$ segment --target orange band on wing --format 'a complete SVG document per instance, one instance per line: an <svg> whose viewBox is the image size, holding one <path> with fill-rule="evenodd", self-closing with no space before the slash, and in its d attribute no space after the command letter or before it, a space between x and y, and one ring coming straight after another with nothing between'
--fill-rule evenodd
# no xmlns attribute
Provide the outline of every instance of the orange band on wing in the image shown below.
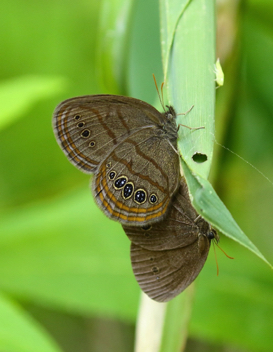
<svg viewBox="0 0 273 352"><path fill-rule="evenodd" d="M163 206L164 201L158 204L147 209L143 209L135 207L129 207L125 205L119 201L115 198L113 193L111 193L107 184L106 177L106 169L104 165L102 165L102 169L100 173L99 173L102 180L102 188L100 187L100 178L96 175L95 186L96 186L95 190L99 197L103 205L108 212L115 217L120 218L124 220L141 222L153 219L158 217L164 214L167 208L169 203L166 204L160 212L154 214L138 217L140 213L146 214L154 211ZM122 210L128 211L128 216L120 213L113 210L110 205L103 196L102 189L108 194L113 195L113 201L121 211ZM132 212L136 214L133 216L129 215Z"/></svg>

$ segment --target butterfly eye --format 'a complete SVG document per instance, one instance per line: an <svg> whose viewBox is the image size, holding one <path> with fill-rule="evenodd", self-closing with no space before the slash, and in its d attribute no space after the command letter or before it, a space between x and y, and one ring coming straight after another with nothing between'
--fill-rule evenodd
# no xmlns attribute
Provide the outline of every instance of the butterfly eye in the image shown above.
<svg viewBox="0 0 273 352"><path fill-rule="evenodd" d="M217 242L219 238L219 237L216 232L215 230L211 229L207 235L207 238L210 240L216 239Z"/></svg>

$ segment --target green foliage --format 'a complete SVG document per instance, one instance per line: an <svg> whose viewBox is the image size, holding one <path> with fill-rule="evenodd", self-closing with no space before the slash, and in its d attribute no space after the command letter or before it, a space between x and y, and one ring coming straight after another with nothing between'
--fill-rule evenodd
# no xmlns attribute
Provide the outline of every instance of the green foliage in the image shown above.
<svg viewBox="0 0 273 352"><path fill-rule="evenodd" d="M141 0L129 3L120 11L123 1L103 2L81 0L73 3L68 1L26 2L3 0L0 25L1 33L0 98L2 109L0 120L0 288L1 292L0 349L6 352L45 351L71 351L62 346L58 347L40 321L33 319L25 306L35 304L49 309L80 316L103 316L134 322L136 317L139 291L130 267L129 242L123 233L120 225L107 219L95 205L88 187L89 177L80 173L65 158L54 139L51 124L51 117L55 106L62 100L77 95L105 93L125 93L152 103L158 103L152 77L154 72L159 82L163 75L160 58L159 7L156 2ZM216 140L245 158L272 179L272 129L273 33L271 0L257 1L245 1L245 6L236 8L237 17L233 17L233 25L237 32L231 52L220 57L225 76L225 85L217 90L216 107ZM218 255L220 274L217 278L214 258L211 254L197 281L190 320L189 336L218 344L233 345L252 351L269 351L272 345L273 313L272 299L273 289L272 271L251 253L236 243L222 236L221 247L236 259L230 260ZM217 147L214 156L211 178L219 195L243 230L271 263L273 242L271 221L273 186L242 160ZM205 61L198 56L208 48L206 42L192 44L199 48L196 58L192 50L181 52L180 45L188 46L186 35L172 47L173 39L167 42L163 56L166 63L169 48L173 48L169 59L169 66L176 70L169 73L168 93L178 112L184 112L194 104L194 108L186 117L180 116L179 122L192 127L205 126L213 131L214 81L213 65L215 61L213 43L207 53L212 70L204 68ZM180 344L188 333L185 320L174 321L174 330L170 330L171 320L183 315L183 304L179 299L170 304L163 333L163 347L176 342L169 338L180 325L184 335L177 338ZM181 128L180 149L187 164L202 169L192 162L192 145L199 151L199 131L188 131ZM167 33L171 37L178 20L189 10L190 2L165 2L166 14L178 19L168 23ZM213 136L206 135L208 148L205 152L209 158L208 167L197 173L207 177L212 159ZM119 39L103 52L104 31ZM203 100L194 100L197 95L188 88L193 85ZM197 26L202 25L196 16L188 19ZM214 28L209 28L209 41L214 35ZM188 307L183 319L190 317L191 311ZM173 5L180 6L180 10L173 13ZM214 15L212 7L208 15L211 21ZM192 56L192 66L184 66ZM200 121L193 120L195 116L202 116ZM117 22L113 14L121 14ZM219 41L224 42L228 37L222 36ZM221 213L216 220L221 224ZM105 54L103 62L98 59Z"/></svg>
<svg viewBox="0 0 273 352"><path fill-rule="evenodd" d="M43 328L27 314L16 304L1 294L0 299L1 323L0 335L1 351L10 352L8 351L27 352L33 352L37 351L46 352L58 352L62 351L58 347L46 334Z"/></svg>
<svg viewBox="0 0 273 352"><path fill-rule="evenodd" d="M236 223L207 180L212 161L213 151L215 90L214 67L215 49L214 32L214 7L212 2L201 0L182 4L164 0L161 3L161 14L163 18L162 43L173 43L168 46L169 55L164 55L165 50L163 45L163 66L168 71L164 73L165 78L169 73L170 77L168 81L170 100L178 111L187 111L183 106L192 104L196 106L188 114L178 118L178 123L183 123L189 126L203 126L206 128L196 130L181 128L180 137L178 143L178 147L181 152L183 170L190 192L193 197L193 204L200 214L221 232L237 241L252 251L270 265L257 248L246 236ZM197 154L205 155L204 162L196 162L193 157Z"/></svg>

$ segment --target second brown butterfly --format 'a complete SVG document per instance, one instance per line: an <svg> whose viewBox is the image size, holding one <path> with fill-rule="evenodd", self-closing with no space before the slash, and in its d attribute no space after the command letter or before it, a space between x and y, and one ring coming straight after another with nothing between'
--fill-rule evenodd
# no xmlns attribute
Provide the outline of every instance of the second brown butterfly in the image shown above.
<svg viewBox="0 0 273 352"><path fill-rule="evenodd" d="M192 206L189 198L187 186L185 180L181 179L179 189L173 199L166 218L159 222L152 225L140 227L122 226L125 232L131 241L131 261L134 274L142 290L151 298L160 302L166 302L178 295L194 281L204 265L209 251L211 240L215 239L218 243L219 238L216 232L195 210Z"/></svg>

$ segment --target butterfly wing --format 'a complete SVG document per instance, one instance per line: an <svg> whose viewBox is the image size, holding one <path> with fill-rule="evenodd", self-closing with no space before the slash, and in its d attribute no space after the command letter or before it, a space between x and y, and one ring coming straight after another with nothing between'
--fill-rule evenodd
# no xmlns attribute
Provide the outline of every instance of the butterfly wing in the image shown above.
<svg viewBox="0 0 273 352"><path fill-rule="evenodd" d="M191 245L175 249L162 251L150 251L132 243L131 246L131 261L134 274L137 281L143 291L151 298L162 303L168 301L176 296L189 286L195 279L201 270L206 260L210 246L210 240L204 235L199 235Z"/></svg>
<svg viewBox="0 0 273 352"><path fill-rule="evenodd" d="M54 112L53 119L53 127L56 138L60 146L72 164L73 164L82 171L88 173L94 173L103 159L120 143L127 138L137 130L146 126L154 127L162 122L162 114L150 105L137 99L120 96L110 95L88 95L69 99L64 101L58 105Z"/></svg>
<svg viewBox="0 0 273 352"><path fill-rule="evenodd" d="M148 226L136 227L123 225L126 234L132 242L131 247L131 261L134 274L142 290L150 296L151 298L161 302L170 300L181 292L195 279L201 270L206 260L210 246L210 239L208 235L210 232L210 226L205 220L200 217L192 206L189 197L187 186L184 179L182 178L177 192L174 197L166 218L159 222Z"/></svg>
<svg viewBox="0 0 273 352"><path fill-rule="evenodd" d="M112 151L101 164L93 180L93 191L95 199L98 204L109 217L119 221L123 224L137 225L141 225L157 221L166 213L169 203L179 184L179 161L178 156L167 139L163 139L156 135L154 129L144 129L144 128L132 134L116 147Z"/></svg>
<svg viewBox="0 0 273 352"><path fill-rule="evenodd" d="M163 221L152 224L148 226L143 226L139 227L133 226L123 225L123 228L126 234L133 243L149 250L166 250L173 249L189 245L195 241L197 236L194 234L199 232L200 222L196 223L195 221L199 216L191 204L188 193L187 186L183 178L182 179L178 190L172 200L172 204L169 209L166 217ZM202 221L203 225L202 231L206 232L208 225L203 219L199 219Z"/></svg>

